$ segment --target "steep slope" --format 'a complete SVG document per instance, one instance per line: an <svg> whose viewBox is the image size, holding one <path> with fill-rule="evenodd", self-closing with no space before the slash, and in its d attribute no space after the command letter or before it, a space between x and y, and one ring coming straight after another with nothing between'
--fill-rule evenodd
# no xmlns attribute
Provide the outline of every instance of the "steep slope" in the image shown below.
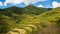
<svg viewBox="0 0 60 34"><path fill-rule="evenodd" d="M47 34L60 34L60 8L56 8L48 12L42 13L41 15L37 15L39 16L35 19L41 18L39 19L40 21L40 25L45 26L46 23L47 27L44 29L45 28L40 28L38 32L36 33L40 34L44 34L42 33Z"/></svg>
<svg viewBox="0 0 60 34"><path fill-rule="evenodd" d="M52 10L41 14L40 17L38 16L41 20L47 20L51 22L54 22L54 24L56 20L60 18L60 8L56 8Z"/></svg>

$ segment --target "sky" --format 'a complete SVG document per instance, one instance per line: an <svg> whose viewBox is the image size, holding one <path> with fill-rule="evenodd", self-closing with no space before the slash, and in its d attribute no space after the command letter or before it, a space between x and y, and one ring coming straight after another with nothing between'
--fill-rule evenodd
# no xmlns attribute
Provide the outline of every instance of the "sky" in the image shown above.
<svg viewBox="0 0 60 34"><path fill-rule="evenodd" d="M53 8L60 7L60 0L0 0L0 8L7 8L12 6L23 7L30 5L30 4L35 6L38 7L51 8Z"/></svg>

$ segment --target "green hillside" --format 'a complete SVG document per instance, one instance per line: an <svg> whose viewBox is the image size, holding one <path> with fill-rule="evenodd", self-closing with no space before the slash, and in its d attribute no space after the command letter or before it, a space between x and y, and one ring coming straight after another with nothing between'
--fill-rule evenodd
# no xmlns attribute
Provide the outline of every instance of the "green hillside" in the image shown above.
<svg viewBox="0 0 60 34"><path fill-rule="evenodd" d="M41 15L38 16L41 20L46 20L52 23L58 23L55 21L59 20L60 16L60 8L56 8L52 10L41 14ZM41 17L39 17L39 16L40 16Z"/></svg>
<svg viewBox="0 0 60 34"><path fill-rule="evenodd" d="M7 34L14 34L14 33L19 33L19 34L43 34L42 32L44 32L45 34L49 34L50 32L51 34L59 34L60 31L59 30L60 29L60 8L41 8L42 7L38 8L32 5L27 6L23 8L19 8L14 6L9 8L5 8L5 9L0 9L0 22L2 25L0 25L1 27L0 27L0 32L1 34L5 34L6 32ZM6 23L6 26L4 25ZM5 27L6 29L4 29ZM58 33L57 31L59 31ZM59 27L57 28L57 27ZM4 30L6 30L4 31ZM24 31L22 32L22 31ZM47 32L47 31L49 31ZM2 29L3 28L3 29ZM58 30L57 30L58 29ZM51 31L52 30L52 31ZM2 31L2 32L1 31ZM24 33L23 33L24 32Z"/></svg>

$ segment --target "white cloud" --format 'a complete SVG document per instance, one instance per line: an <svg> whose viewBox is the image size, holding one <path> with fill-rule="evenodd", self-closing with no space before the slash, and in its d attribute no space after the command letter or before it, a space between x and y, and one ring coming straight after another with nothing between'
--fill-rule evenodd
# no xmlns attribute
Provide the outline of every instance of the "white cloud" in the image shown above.
<svg viewBox="0 0 60 34"><path fill-rule="evenodd" d="M47 0L38 0L41 1L49 1Z"/></svg>
<svg viewBox="0 0 60 34"><path fill-rule="evenodd" d="M7 6L7 3L14 4L18 4L23 2L23 0L7 0L4 2L4 6Z"/></svg>
<svg viewBox="0 0 60 34"><path fill-rule="evenodd" d="M49 1L47 0L31 0L32 3L35 3L39 1L43 2L44 1Z"/></svg>
<svg viewBox="0 0 60 34"><path fill-rule="evenodd" d="M4 5L2 4L4 3L0 2L0 6Z"/></svg>
<svg viewBox="0 0 60 34"><path fill-rule="evenodd" d="M55 1L52 3L53 7L53 8L60 7L60 3L59 3Z"/></svg>
<svg viewBox="0 0 60 34"><path fill-rule="evenodd" d="M14 4L14 5L22 3L25 3L26 5L33 4L39 1L48 1L46 0L7 0L4 2L4 6L7 6L7 3Z"/></svg>
<svg viewBox="0 0 60 34"><path fill-rule="evenodd" d="M24 2L27 6L28 5L31 3L31 0L23 0L23 4Z"/></svg>
<svg viewBox="0 0 60 34"><path fill-rule="evenodd" d="M42 5L38 5L40 6L36 6L39 7L45 7Z"/></svg>
<svg viewBox="0 0 60 34"><path fill-rule="evenodd" d="M25 5L33 4L39 1L43 2L41 1L48 1L46 0L23 0L23 3L27 4Z"/></svg>

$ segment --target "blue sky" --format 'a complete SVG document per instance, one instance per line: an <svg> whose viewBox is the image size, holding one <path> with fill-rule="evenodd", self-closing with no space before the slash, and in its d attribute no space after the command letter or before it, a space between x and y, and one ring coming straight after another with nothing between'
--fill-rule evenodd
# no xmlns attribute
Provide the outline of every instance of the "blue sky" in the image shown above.
<svg viewBox="0 0 60 34"><path fill-rule="evenodd" d="M27 5L31 4L37 7L41 7L48 8L53 8L60 7L60 0L0 0L0 8L7 8L12 6L23 7L27 6Z"/></svg>

